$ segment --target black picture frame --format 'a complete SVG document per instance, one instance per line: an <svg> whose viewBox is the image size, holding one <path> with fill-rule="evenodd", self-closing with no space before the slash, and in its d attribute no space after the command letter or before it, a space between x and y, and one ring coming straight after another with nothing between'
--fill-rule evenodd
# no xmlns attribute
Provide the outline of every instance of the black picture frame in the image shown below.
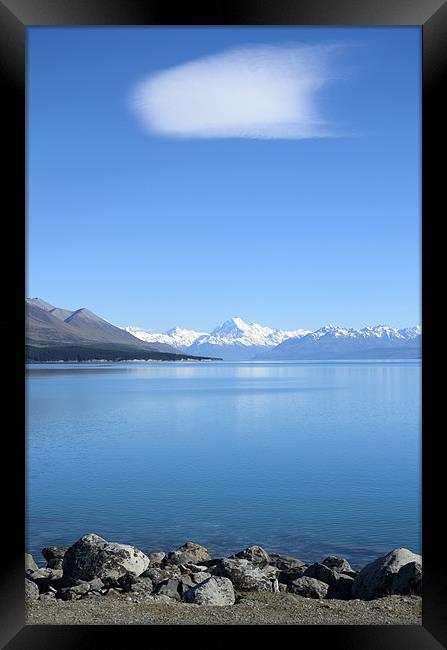
<svg viewBox="0 0 447 650"><path fill-rule="evenodd" d="M5 91L2 106L5 112L2 122L3 157L6 164L3 175L3 205L8 207L3 219L4 265L2 277L7 287L8 316L1 319L3 341L15 341L5 346L8 380L4 390L5 412L12 412L13 424L3 433L9 449L4 454L3 470L8 466L12 473L1 472L3 484L3 522L6 526L2 541L5 546L0 574L0 644L10 650L41 648L89 648L107 642L104 635L117 645L133 643L137 633L146 644L156 643L161 634L164 641L187 643L211 642L216 648L239 642L241 635L249 635L250 643L279 644L287 630L292 636L292 642L297 645L322 644L345 649L434 649L447 647L447 615L444 560L444 537L439 527L443 522L442 489L443 485L442 418L437 422L433 414L442 402L442 394L433 378L436 362L431 322L435 321L432 307L436 301L435 280L442 275L443 241L437 234L437 225L443 221L441 214L445 147L443 133L446 105L443 97L447 65L447 4L441 0L275 0L220 1L201 5L189 3L177 6L156 0L0 0L0 73ZM25 240L25 40L27 27L38 25L135 25L417 25L422 27L423 67L422 92L422 188L423 296L422 309L424 329L423 358L423 434L422 438L423 478L422 494L424 571L423 586L423 626L298 626L222 626L218 631L214 625L200 631L193 626L151 626L149 632L146 626L25 626L23 579L25 470L24 409L24 383L22 359L24 334ZM10 261L5 256L6 250L16 252Z"/></svg>

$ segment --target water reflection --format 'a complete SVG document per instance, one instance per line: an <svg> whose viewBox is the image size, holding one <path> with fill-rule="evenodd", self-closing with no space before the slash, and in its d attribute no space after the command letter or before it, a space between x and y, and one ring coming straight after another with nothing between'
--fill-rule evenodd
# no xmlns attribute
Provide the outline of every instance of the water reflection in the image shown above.
<svg viewBox="0 0 447 650"><path fill-rule="evenodd" d="M276 551L317 559L338 551L359 564L373 554L398 546L420 548L420 363L395 361L384 364L376 361L340 363L186 363L110 364L30 367L27 373L27 547L38 556L43 545L71 543L83 533L92 532L147 548L172 548L189 538L208 545L213 552L234 552L240 546L257 543Z"/></svg>

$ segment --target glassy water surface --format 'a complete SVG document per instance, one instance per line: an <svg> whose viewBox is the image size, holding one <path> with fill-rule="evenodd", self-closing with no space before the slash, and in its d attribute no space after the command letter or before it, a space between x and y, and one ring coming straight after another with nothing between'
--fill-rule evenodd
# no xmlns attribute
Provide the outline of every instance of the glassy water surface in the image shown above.
<svg viewBox="0 0 447 650"><path fill-rule="evenodd" d="M133 544L146 551L173 549L188 540L203 544L215 555L231 553L253 544L311 561L321 560L328 554L342 554L356 567L400 545L420 553L420 363L416 361L394 362L234 363L59 364L27 367L27 549L42 564L40 552L45 545L69 545L85 533L94 532L110 540Z"/></svg>

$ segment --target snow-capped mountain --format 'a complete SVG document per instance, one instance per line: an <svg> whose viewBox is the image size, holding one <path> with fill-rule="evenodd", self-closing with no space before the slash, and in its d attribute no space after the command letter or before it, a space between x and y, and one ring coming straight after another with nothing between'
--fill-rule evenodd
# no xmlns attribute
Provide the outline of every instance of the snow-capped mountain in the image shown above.
<svg viewBox="0 0 447 650"><path fill-rule="evenodd" d="M213 355L229 360L248 360L253 358L257 353L272 349L290 337L302 337L310 331L302 329L289 331L267 327L254 323L248 323L238 317L234 317L217 326L211 333L200 332L177 327L171 329L163 333L157 333L133 326L122 328L134 336L148 343L165 343L174 347L182 352L186 351L190 354L195 354L194 350L200 350L200 355L205 355L206 350L213 351Z"/></svg>
<svg viewBox="0 0 447 650"><path fill-rule="evenodd" d="M226 360L250 360L258 353L271 349L291 337L298 338L307 334L308 330L300 329L288 331L262 326L256 323L247 323L239 317L233 317L215 328L211 333L198 337L188 349L188 353L195 354L194 350L201 350L200 355L204 355L206 350L209 355L213 350L213 355L221 357Z"/></svg>
<svg viewBox="0 0 447 650"><path fill-rule="evenodd" d="M141 340L151 343L164 343L172 346L182 351L193 344L194 341L201 336L206 335L206 333L177 327L172 328L163 333L157 333L149 331L139 327L131 326L123 328L123 329Z"/></svg>
<svg viewBox="0 0 447 650"><path fill-rule="evenodd" d="M216 327L211 333L207 333L176 327L162 333L156 333L132 326L124 328L127 332L148 343L169 345L180 351L193 355L217 357L227 360L284 360L317 359L384 358L420 358L422 328L419 326L400 329L385 325L380 325L358 329L327 325L313 332L305 329L283 330L245 322L241 317L233 317Z"/></svg>
<svg viewBox="0 0 447 650"><path fill-rule="evenodd" d="M324 359L375 358L418 358L421 354L421 340L422 328L418 326L409 328L398 329L385 325L380 325L358 329L327 325L302 337L296 338L290 338L280 344L270 351L258 354L257 358L275 360Z"/></svg>

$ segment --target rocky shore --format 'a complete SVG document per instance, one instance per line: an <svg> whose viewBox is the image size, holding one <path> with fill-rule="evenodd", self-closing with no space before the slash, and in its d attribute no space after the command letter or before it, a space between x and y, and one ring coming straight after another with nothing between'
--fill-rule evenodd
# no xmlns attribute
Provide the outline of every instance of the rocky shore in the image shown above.
<svg viewBox="0 0 447 650"><path fill-rule="evenodd" d="M40 569L30 554L25 555L25 588L27 624L114 624L138 623L151 624L247 624L251 623L340 624L421 624L422 557L407 549L398 547L355 572L345 558L331 556L313 563L267 551L258 546L251 546L229 557L212 558L203 546L190 542L166 554L162 551L145 553L131 546L107 541L92 533L81 538L69 547L48 547L41 550L47 566Z"/></svg>

